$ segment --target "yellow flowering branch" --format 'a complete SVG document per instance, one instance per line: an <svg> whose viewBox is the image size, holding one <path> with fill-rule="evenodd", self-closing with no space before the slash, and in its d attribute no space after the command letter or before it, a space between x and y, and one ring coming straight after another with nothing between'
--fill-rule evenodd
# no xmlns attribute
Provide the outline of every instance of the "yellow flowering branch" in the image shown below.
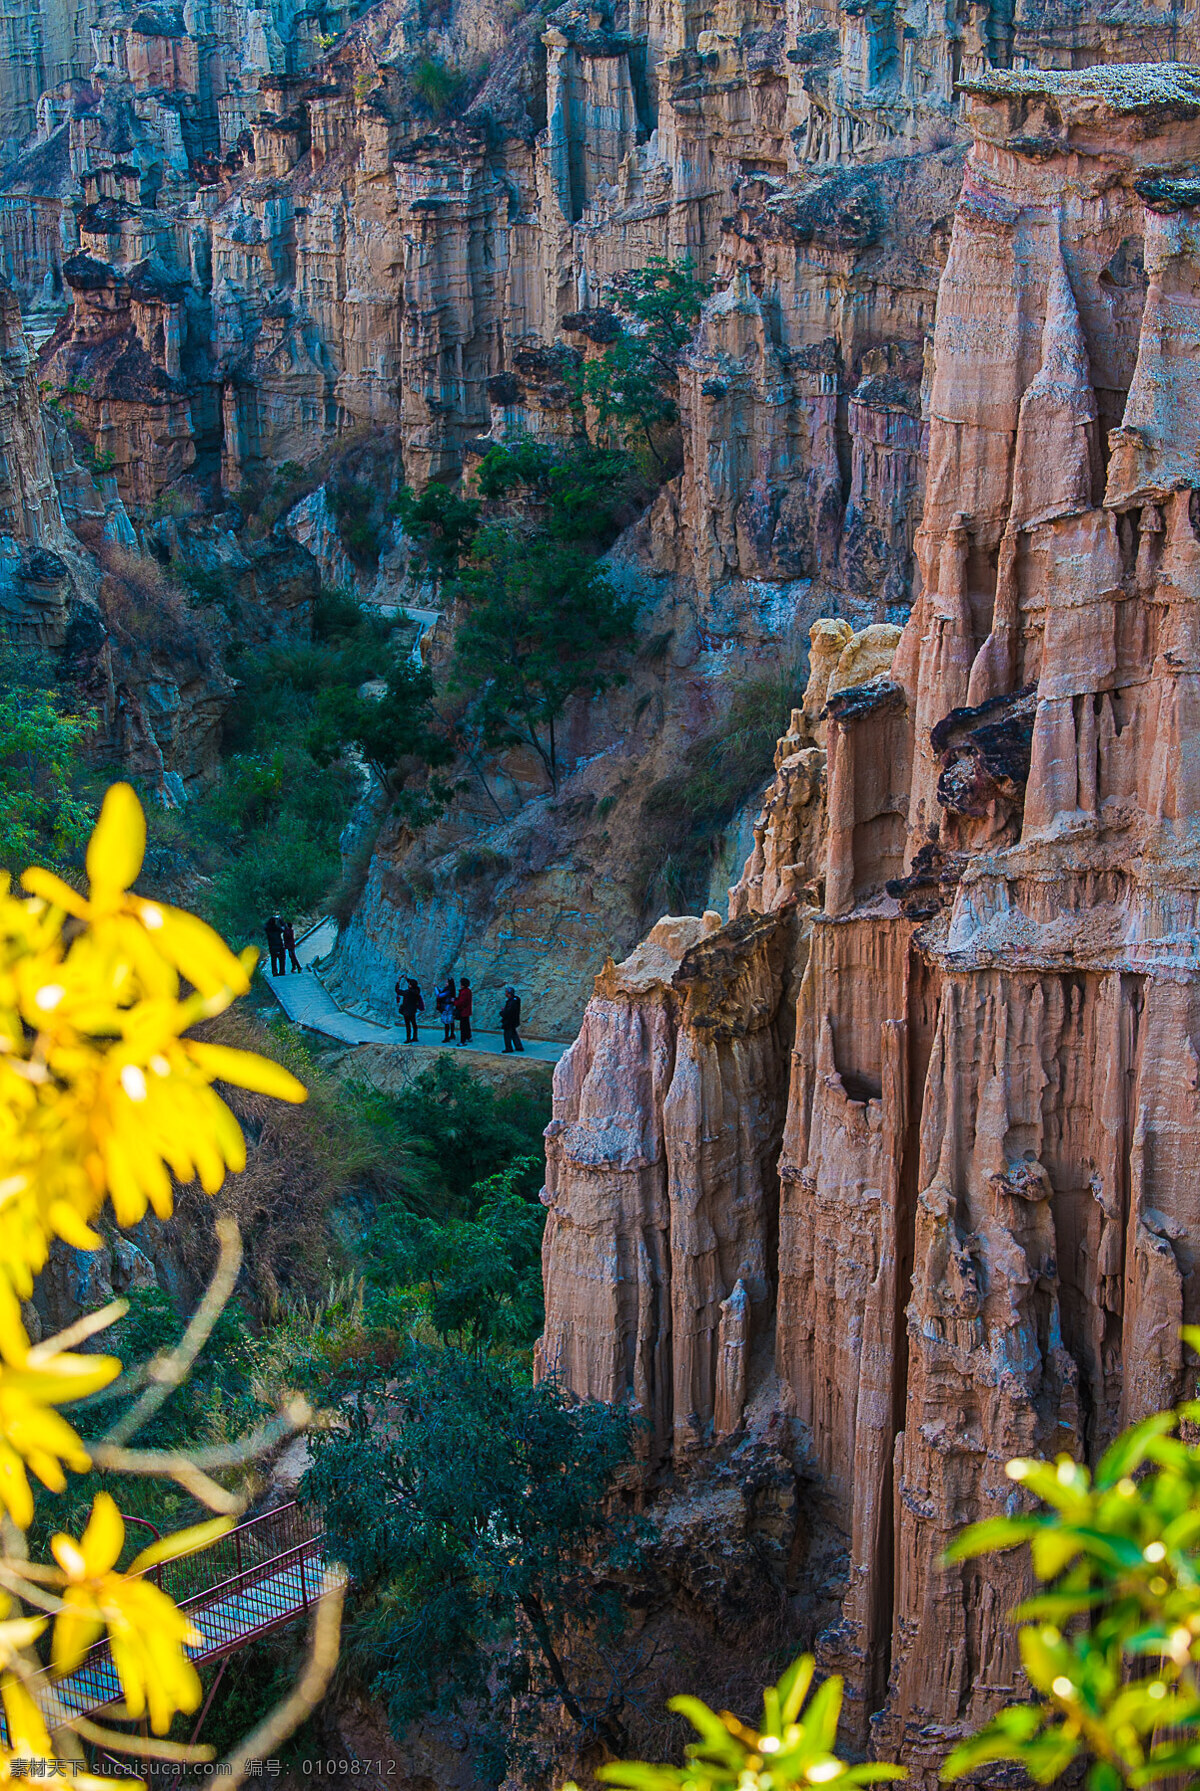
<svg viewBox="0 0 1200 1791"><path fill-rule="evenodd" d="M242 1256L236 1226L217 1220L220 1255L216 1273L180 1344L130 1378L115 1356L76 1350L126 1311L120 1301L35 1345L21 1316L56 1237L82 1251L102 1248L97 1222L107 1204L119 1227L172 1213L174 1184L196 1181L211 1194L246 1164L246 1140L215 1085L226 1083L292 1102L306 1099L301 1083L270 1060L188 1036L195 1023L219 1014L248 989L256 954L236 955L197 917L134 893L145 850L145 819L133 790L121 783L109 790L87 851L86 897L46 869L28 869L18 890L0 876L0 1556L0 1689L9 1739L0 1752L0 1782L13 1777L13 1760L81 1762L80 1736L107 1748L181 1761L212 1756L164 1739L175 1715L198 1707L201 1685L186 1651L201 1639L190 1621L146 1574L154 1564L208 1544L245 1504L210 1476L248 1462L312 1419L300 1400L241 1443L188 1456L129 1450L126 1444L188 1374L235 1286ZM35 1511L31 1478L55 1492L93 1465L107 1471L171 1476L220 1515L145 1550L122 1572L125 1524L110 1493L98 1493L82 1536L54 1535L51 1562L30 1561L26 1535ZM119 1715L148 1722L157 1740L112 1732L67 1711L47 1675L70 1676L99 1636L105 1635L125 1698ZM308 1713L328 1682L336 1655L340 1590L334 1586L316 1614L309 1658L297 1688L257 1733L277 1743ZM59 1408L137 1391L141 1394L98 1444L85 1443ZM36 1651L44 1635L50 1640L48 1663Z"/></svg>

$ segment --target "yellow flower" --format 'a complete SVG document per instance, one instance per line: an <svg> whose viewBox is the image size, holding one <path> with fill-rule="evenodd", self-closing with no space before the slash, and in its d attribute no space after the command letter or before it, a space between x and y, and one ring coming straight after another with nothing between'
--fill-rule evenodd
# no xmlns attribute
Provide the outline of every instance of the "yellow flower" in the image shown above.
<svg viewBox="0 0 1200 1791"><path fill-rule="evenodd" d="M136 1224L150 1207L163 1218L172 1212L172 1177L216 1192L228 1171L244 1167L246 1146L235 1117L211 1086L218 1079L294 1102L305 1099L304 1087L282 1067L253 1055L189 1039L184 1035L197 1021L219 1013L248 988L254 953L236 957L210 928L192 916L129 892L142 866L146 824L135 794L126 784L110 788L86 855L90 885L87 899L45 869L29 869L22 880L30 899L18 900L0 878L0 1336L10 1348L20 1348L19 1302L28 1298L55 1235L81 1250L101 1247L94 1222L107 1194L119 1225ZM64 942L64 918L82 923Z"/></svg>
<svg viewBox="0 0 1200 1791"><path fill-rule="evenodd" d="M87 1526L79 1542L61 1533L52 1538L51 1549L63 1573L62 1610L56 1618L52 1646L52 1664L57 1675L67 1675L78 1666L90 1646L106 1628L113 1659L131 1716L139 1718L148 1712L153 1733L166 1735L174 1712L195 1710L201 1699L201 1683L183 1647L201 1645L203 1638L163 1591L139 1575L155 1562L199 1548L230 1527L229 1520L219 1518L175 1535L137 1555L126 1574L114 1570L124 1542L125 1525L111 1496L103 1492L96 1496Z"/></svg>
<svg viewBox="0 0 1200 1791"><path fill-rule="evenodd" d="M26 1529L33 1519L33 1500L26 1469L31 1470L51 1491L62 1491L66 1487L63 1464L78 1472L86 1471L91 1461L77 1433L53 1407L90 1395L110 1383L122 1369L116 1357L58 1352L53 1337L32 1350L22 1332L23 1347L14 1348L11 1336L0 1335L0 1492L0 1500L18 1526Z"/></svg>
<svg viewBox="0 0 1200 1791"><path fill-rule="evenodd" d="M9 1748L0 1750L0 1785L17 1779L23 1786L35 1772L38 1777L49 1776L46 1769L55 1762L55 1755L44 1717L25 1686L10 1673L0 1678L0 1689L7 1725ZM111 1781L84 1773L77 1773L72 1766L71 1783L82 1791L111 1791ZM16 1761L22 1763L19 1773L12 1770ZM47 1763L40 1768L30 1765L34 1761Z"/></svg>

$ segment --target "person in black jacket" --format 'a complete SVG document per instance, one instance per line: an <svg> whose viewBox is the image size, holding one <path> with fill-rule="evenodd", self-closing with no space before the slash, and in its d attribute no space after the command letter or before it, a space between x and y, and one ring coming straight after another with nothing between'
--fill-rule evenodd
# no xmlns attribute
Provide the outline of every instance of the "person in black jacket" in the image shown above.
<svg viewBox="0 0 1200 1791"><path fill-rule="evenodd" d="M506 998L500 1013L500 1022L504 1038L504 1053L523 1052L524 1047L517 1031L521 1017L521 1002L512 986L507 986L505 990Z"/></svg>
<svg viewBox="0 0 1200 1791"><path fill-rule="evenodd" d="M283 923L281 933L282 947L290 960L291 969L299 974L301 968L296 955L296 938L294 924L289 920ZM281 967L287 968L283 964L283 958L281 953Z"/></svg>
<svg viewBox="0 0 1200 1791"><path fill-rule="evenodd" d="M283 928L280 918L273 914L266 920L264 928L270 957L271 972L272 976L284 974L286 968L284 951Z"/></svg>
<svg viewBox="0 0 1200 1791"><path fill-rule="evenodd" d="M396 985L400 1013L404 1020L406 1031L405 1042L419 1042L417 1014L424 1011L424 1004L420 988L416 980L410 976L402 989L400 983Z"/></svg>

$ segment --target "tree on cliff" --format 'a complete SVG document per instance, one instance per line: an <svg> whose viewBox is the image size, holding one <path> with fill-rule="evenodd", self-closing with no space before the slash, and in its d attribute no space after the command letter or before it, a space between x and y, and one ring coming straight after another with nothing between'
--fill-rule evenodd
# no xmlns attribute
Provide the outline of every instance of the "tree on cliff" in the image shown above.
<svg viewBox="0 0 1200 1791"><path fill-rule="evenodd" d="M406 485L390 507L399 518L415 549L409 569L415 573L424 570L437 594L446 579L455 574L478 529L480 505L474 500L464 497L450 485L434 480L418 495Z"/></svg>
<svg viewBox="0 0 1200 1791"><path fill-rule="evenodd" d="M471 1714L476 1745L495 1750L499 1767L510 1743L508 1698L535 1723L542 1707L557 1704L583 1734L620 1740L609 1710L580 1687L572 1664L570 1634L617 1632L622 1613L612 1580L635 1542L633 1527L605 1511L605 1500L628 1453L629 1415L597 1404L570 1404L550 1385L531 1387L520 1370L492 1356L413 1344L399 1361L348 1365L339 1426L314 1438L314 1461L302 1491L325 1512L332 1554L348 1564L356 1598L346 1653L398 1729L429 1710Z"/></svg>
<svg viewBox="0 0 1200 1791"><path fill-rule="evenodd" d="M616 315L617 333L599 355L584 362L580 377L580 395L595 411L602 439L622 442L657 481L673 470L666 435L678 421L678 367L681 356L689 344L711 285L697 278L691 261L651 258L644 267L621 274L613 280L605 293Z"/></svg>
<svg viewBox="0 0 1200 1791"><path fill-rule="evenodd" d="M93 811L80 792L83 769L80 747L91 717L70 714L63 699L50 686L16 676L10 682L0 664L0 862L15 872L40 852L59 858L83 844Z"/></svg>
<svg viewBox="0 0 1200 1791"><path fill-rule="evenodd" d="M627 453L622 449L600 448L581 440L563 445L519 434L488 450L475 475L482 497L493 502L516 498L526 512L540 515L545 532L555 540L590 544L599 553L610 547L624 522L633 519L645 494Z"/></svg>
<svg viewBox="0 0 1200 1791"><path fill-rule="evenodd" d="M558 783L556 725L571 697L596 695L625 681L620 662L632 647L636 610L631 600L618 596L594 555L574 543L493 524L482 530L455 587L464 612L455 637L451 686L466 695L488 746L527 744L535 751L554 790Z"/></svg>
<svg viewBox="0 0 1200 1791"><path fill-rule="evenodd" d="M316 718L307 736L307 746L318 765L327 766L343 756L347 746L355 747L395 809L416 827L440 816L453 792L453 786L436 772L452 763L455 753L451 734L433 706L434 682L428 670L404 659L389 667L385 691L377 697L343 685L318 693Z"/></svg>

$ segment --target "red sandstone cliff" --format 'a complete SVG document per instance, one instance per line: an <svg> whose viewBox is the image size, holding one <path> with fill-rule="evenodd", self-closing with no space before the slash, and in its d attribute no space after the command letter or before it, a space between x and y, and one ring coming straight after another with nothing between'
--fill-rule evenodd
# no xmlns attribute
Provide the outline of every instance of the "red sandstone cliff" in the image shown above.
<svg viewBox="0 0 1200 1791"><path fill-rule="evenodd" d="M855 1738L931 1777L949 1742L1020 1679L1007 1613L1017 1587L1005 1565L940 1567L949 1537L1013 1496L1003 1465L1012 1454L1067 1449L1093 1458L1118 1426L1181 1392L1180 1321L1198 1316L1191 1263L1200 1221L1191 1157L1200 1101L1200 958L1197 953L1200 521L1194 423L1198 188L1185 175L1200 150L1200 78L1189 68L1162 66L1047 75L989 72L968 85L973 143L938 297L917 602L895 649L825 626L814 641L813 684L781 755L729 926L676 919L600 978L579 1039L559 1068L548 1146L547 1325L539 1362L581 1393L633 1400L652 1422L658 1449L690 1450L739 1422L747 1334L773 1327L776 1385L748 1391L800 1423L842 1508L851 1551L851 1590L823 1654L850 1675Z"/></svg>

